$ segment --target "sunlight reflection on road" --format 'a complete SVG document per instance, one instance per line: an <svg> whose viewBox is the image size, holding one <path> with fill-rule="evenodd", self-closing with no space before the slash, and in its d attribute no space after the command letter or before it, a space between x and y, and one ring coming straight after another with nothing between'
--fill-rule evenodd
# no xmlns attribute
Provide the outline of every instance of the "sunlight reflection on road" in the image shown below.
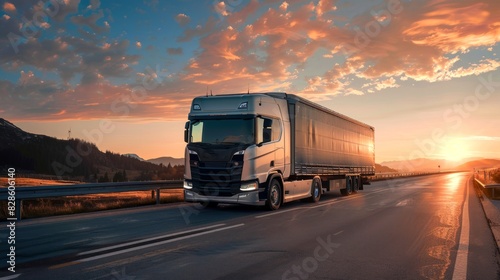
<svg viewBox="0 0 500 280"><path fill-rule="evenodd" d="M446 190L434 193L433 196L440 196L440 206L435 213L434 218L437 222L435 227L433 227L427 237L429 244L436 244L427 249L427 255L434 260L432 264L422 267L419 274L428 279L443 279L451 263L451 253L456 244L457 233L460 225L461 206L464 198L460 194L459 190L466 186L465 177L463 173L454 173L446 176L442 185Z"/></svg>

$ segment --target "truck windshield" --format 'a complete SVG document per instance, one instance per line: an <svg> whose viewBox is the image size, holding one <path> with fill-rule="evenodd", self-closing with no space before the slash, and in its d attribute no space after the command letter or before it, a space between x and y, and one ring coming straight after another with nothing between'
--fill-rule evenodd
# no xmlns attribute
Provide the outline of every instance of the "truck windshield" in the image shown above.
<svg viewBox="0 0 500 280"><path fill-rule="evenodd" d="M222 144L252 144L255 142L254 129L254 119L209 119L207 120L198 120L192 121L191 127L190 142L195 143Z"/></svg>

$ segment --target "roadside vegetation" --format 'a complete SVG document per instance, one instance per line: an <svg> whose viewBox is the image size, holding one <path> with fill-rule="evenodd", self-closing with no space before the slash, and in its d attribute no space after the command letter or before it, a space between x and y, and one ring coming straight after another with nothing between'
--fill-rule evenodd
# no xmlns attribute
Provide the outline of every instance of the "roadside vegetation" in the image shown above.
<svg viewBox="0 0 500 280"><path fill-rule="evenodd" d="M494 171L493 170L491 176L492 180L496 182L496 183L500 183L500 169L498 169Z"/></svg>
<svg viewBox="0 0 500 280"><path fill-rule="evenodd" d="M23 200L22 213L23 218L32 218L71 214L123 208L150 205L156 204L156 196L150 191L136 191L130 192L73 196L50 198L27 200ZM62 185L74 184L79 182L68 181L46 180L26 178L16 178L16 186L27 186ZM162 189L160 197L160 203L170 203L183 201L184 198L182 189ZM0 201L0 219L7 219L7 201ZM0 186L6 186L7 178L0 178Z"/></svg>

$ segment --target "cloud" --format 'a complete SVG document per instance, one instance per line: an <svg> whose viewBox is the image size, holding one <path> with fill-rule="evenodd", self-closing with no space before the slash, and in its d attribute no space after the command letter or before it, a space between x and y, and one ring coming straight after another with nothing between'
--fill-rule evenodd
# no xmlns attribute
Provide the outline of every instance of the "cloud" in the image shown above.
<svg viewBox="0 0 500 280"><path fill-rule="evenodd" d="M186 15L181 13L182 14L178 14L175 18L175 19L180 26L182 26L187 25L190 21L190 17Z"/></svg>
<svg viewBox="0 0 500 280"><path fill-rule="evenodd" d="M2 7L5 12L10 13L16 13L17 10L16 9L15 5L9 2L5 2Z"/></svg>
<svg viewBox="0 0 500 280"><path fill-rule="evenodd" d="M50 81L44 81L30 72L24 72L17 83L0 80L0 97L5 103L2 115L9 120L48 120L95 119L129 117L127 118L182 120L186 118L191 101L197 88L189 87L183 90L178 83L152 84L140 83L128 85L113 85L103 80L89 84L82 84L74 86L63 86ZM168 106L168 114L164 113Z"/></svg>
<svg viewBox="0 0 500 280"><path fill-rule="evenodd" d="M326 36L330 40L323 44L324 48L332 50L331 54L345 57L345 62L334 66L323 74L321 81L322 85L315 83L314 88L319 91L326 91L330 88L341 91L350 87L338 87L332 80L341 81L345 86L345 81L353 77L371 80L391 77L396 79L389 84L385 83L370 88L371 92L397 86L397 79L406 80L410 79L429 82L442 81L472 75L476 75L498 69L498 60L488 59L471 63L467 66L456 66L466 63L465 57L468 51L475 48L488 48L500 41L500 18L494 16L492 12L500 9L500 2L491 0L485 1L459 1L431 0L426 4L401 1L392 14L385 5L375 6L368 11L352 18L343 28L339 28L340 33L336 37ZM313 40L322 40L321 34L328 34L323 28L309 29L308 36Z"/></svg>
<svg viewBox="0 0 500 280"><path fill-rule="evenodd" d="M218 2L214 2L214 5L213 5L216 12L222 16L228 16L229 14L229 10L224 1L220 1Z"/></svg>
<svg viewBox="0 0 500 280"><path fill-rule="evenodd" d="M167 48L167 53L170 55L179 55L183 54L183 49L181 48Z"/></svg>
<svg viewBox="0 0 500 280"><path fill-rule="evenodd" d="M216 24L217 23L215 18L211 17L203 25L198 25L194 28L188 28L184 30L183 35L182 35L176 40L179 42L186 42L190 41L196 37L200 37L205 36L213 32L214 32Z"/></svg>
<svg viewBox="0 0 500 280"><path fill-rule="evenodd" d="M87 17L80 15L73 16L71 19L73 23L79 26L83 27L87 26L88 27L94 32L99 34L105 32L109 31L109 26L107 22L104 22L103 26L97 24L97 21L103 17L104 15L102 10L100 10L96 13L92 14Z"/></svg>
<svg viewBox="0 0 500 280"><path fill-rule="evenodd" d="M77 14L79 1L67 0L56 16L72 27L51 21L50 30L39 28L37 35L19 45L19 52L14 56L7 36L10 31L20 35L21 16L29 17L39 6L35 0L15 2L18 16L8 15L0 18L0 40L6 47L0 47L0 68L19 74L19 79L14 82L0 80L0 99L8 101L9 106L2 108L8 116L25 116L30 119L97 118L121 116L146 117L184 118L191 98L205 92L207 85L216 93L246 92L250 86L251 92L266 91L291 91L315 100L321 100L335 95L366 94L399 87L402 81L445 81L489 72L500 69L500 61L494 57L482 58L470 54L471 50L492 48L500 39L500 19L492 12L500 9L500 2L491 0L475 1L430 0L427 4L415 1L402 1L396 10L389 11L386 2L358 12L351 18L342 17L345 6L338 6L336 1L317 0L311 1L252 0L236 6L230 1L216 1L214 8L218 13L194 25L186 14L179 13L174 18L181 30L176 40L180 44L167 47L168 59L162 67L170 67L169 62L192 55L182 68L173 73L158 69L142 71L135 69L140 62L141 56L129 54L135 48L142 48L143 42L126 40L122 37L112 38L99 1L93 1L83 14ZM138 99L137 87L143 88L146 97ZM78 32L69 34L66 30L77 28ZM57 74L58 78L50 80L51 74ZM152 45L144 45L149 50Z"/></svg>
<svg viewBox="0 0 500 280"><path fill-rule="evenodd" d="M100 0L91 0L90 3L91 4L86 7L91 10L95 10L99 9L100 5L101 5Z"/></svg>
<svg viewBox="0 0 500 280"><path fill-rule="evenodd" d="M77 75L81 75L81 83L91 83L103 79L114 77L125 77L133 73L131 66L137 63L139 56L135 55L128 55L127 50L130 43L126 40L98 45L94 42L83 38L79 38L71 36L64 37L58 37L53 40L29 40L24 44L19 46L19 51L17 55L13 56L8 52L0 52L0 61L4 62L2 67L9 67L13 70L27 66L31 66L44 71L53 71L59 74L62 80L67 82Z"/></svg>
<svg viewBox="0 0 500 280"><path fill-rule="evenodd" d="M432 1L426 5L422 12L423 16L402 33L415 44L435 47L447 53L453 53L466 50L472 47L485 46L489 46L494 44L500 40L500 29L499 25L500 21L493 11L497 11L500 7L497 1L485 1L481 2L473 1L463 1L450 3L446 1Z"/></svg>

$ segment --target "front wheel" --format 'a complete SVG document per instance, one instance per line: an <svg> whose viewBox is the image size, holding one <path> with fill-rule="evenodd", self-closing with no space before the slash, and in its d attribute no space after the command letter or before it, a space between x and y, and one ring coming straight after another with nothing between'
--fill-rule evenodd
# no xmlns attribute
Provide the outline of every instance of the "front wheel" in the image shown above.
<svg viewBox="0 0 500 280"><path fill-rule="evenodd" d="M270 182L269 189L268 187L266 206L269 210L277 210L281 206L282 200L282 193L281 186L280 182L276 179L272 179Z"/></svg>

